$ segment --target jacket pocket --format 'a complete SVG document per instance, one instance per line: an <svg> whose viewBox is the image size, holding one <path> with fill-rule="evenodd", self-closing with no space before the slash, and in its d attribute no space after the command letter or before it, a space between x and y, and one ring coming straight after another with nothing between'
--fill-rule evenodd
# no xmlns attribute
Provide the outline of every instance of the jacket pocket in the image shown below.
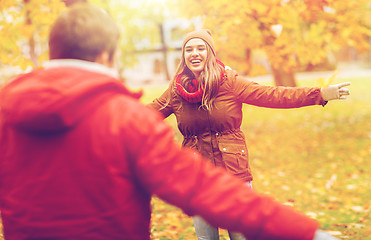
<svg viewBox="0 0 371 240"><path fill-rule="evenodd" d="M245 142L240 140L228 141L222 141L222 139L220 139L219 144L219 149L222 155L222 159L225 164L226 168L236 174L240 173L240 172L249 168L248 163L248 153L247 148Z"/></svg>

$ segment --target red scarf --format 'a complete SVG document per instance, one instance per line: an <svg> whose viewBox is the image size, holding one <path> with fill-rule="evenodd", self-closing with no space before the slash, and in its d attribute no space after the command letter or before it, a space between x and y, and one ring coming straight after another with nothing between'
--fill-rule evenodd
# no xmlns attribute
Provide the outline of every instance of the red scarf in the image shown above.
<svg viewBox="0 0 371 240"><path fill-rule="evenodd" d="M200 80L196 79L191 80L186 89L181 83L182 74L179 74L176 78L175 87L179 94L187 101L191 103L197 103L202 101L203 94L204 90L204 86L199 87L199 81ZM217 59L216 60L217 62L220 66L222 70L221 73L221 81L225 80L224 79L225 71L225 67L223 63Z"/></svg>

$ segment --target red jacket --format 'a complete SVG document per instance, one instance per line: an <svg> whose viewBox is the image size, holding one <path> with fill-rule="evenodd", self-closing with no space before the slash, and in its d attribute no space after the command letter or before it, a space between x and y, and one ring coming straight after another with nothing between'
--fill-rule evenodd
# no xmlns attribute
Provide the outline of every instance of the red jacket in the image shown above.
<svg viewBox="0 0 371 240"><path fill-rule="evenodd" d="M197 214L202 216L213 225L244 233L248 239L312 239L318 226L316 222L264 196L260 196L245 187L242 181L213 166L191 150L182 150L173 140L173 132L162 120L160 115L140 104L118 80L107 75L88 70L70 67L60 67L41 70L36 70L20 77L3 88L0 97L1 110L0 117L0 209L3 221L4 235L7 240L36 239L90 239L123 239L138 240L149 239L150 207L150 197L155 194L164 200L181 208L189 215Z"/></svg>

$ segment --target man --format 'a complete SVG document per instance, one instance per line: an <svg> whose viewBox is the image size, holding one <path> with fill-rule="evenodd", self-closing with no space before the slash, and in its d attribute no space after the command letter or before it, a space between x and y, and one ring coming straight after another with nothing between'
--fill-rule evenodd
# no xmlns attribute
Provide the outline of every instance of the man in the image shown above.
<svg viewBox="0 0 371 240"><path fill-rule="evenodd" d="M245 186L241 181L214 167L191 150L182 150L173 140L173 133L158 114L140 104L137 100L138 96L130 92L120 83L115 70L115 54L119 36L118 28L113 19L100 9L86 4L78 4L70 8L58 18L51 30L49 43L51 60L42 68L18 77L2 89L0 96L1 109L0 116L0 210L2 215L5 239L34 239L123 239L138 240L149 239L150 210L150 197L156 195L164 200L181 208L189 215L200 215L213 225L241 232L249 239L312 239L322 234L316 222L266 197L258 195Z"/></svg>

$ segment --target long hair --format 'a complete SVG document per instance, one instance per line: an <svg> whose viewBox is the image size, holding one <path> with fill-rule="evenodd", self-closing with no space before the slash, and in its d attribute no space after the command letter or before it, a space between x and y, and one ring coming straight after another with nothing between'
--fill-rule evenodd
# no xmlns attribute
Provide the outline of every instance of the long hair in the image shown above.
<svg viewBox="0 0 371 240"><path fill-rule="evenodd" d="M204 68L199 77L199 86L204 88L202 101L200 106L207 110L211 110L213 106L215 98L219 90L220 85L221 81L221 66L217 62L212 50L209 45L205 42L207 53L206 63ZM187 66L185 60L184 51L183 49L181 60L177 68L173 81L175 83L177 76L181 74L181 82L182 86L187 87L195 77L191 70Z"/></svg>

